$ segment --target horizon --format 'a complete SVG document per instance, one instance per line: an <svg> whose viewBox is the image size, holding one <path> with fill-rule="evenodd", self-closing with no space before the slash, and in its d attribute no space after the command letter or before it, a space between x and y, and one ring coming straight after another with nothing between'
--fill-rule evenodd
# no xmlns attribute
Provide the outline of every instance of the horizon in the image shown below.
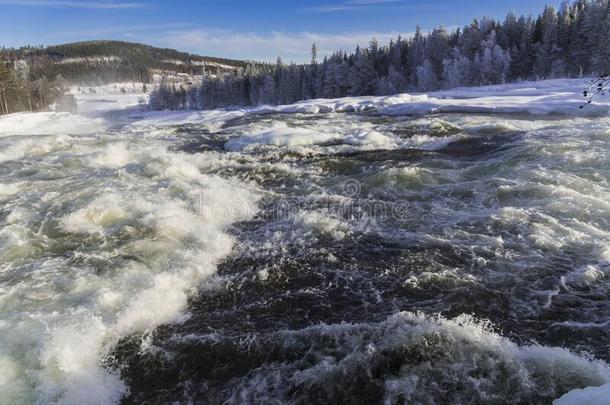
<svg viewBox="0 0 610 405"><path fill-rule="evenodd" d="M518 15L539 15L546 5L560 6L561 1L525 0L512 1L510 5L472 0L451 3L447 0L428 3L418 0L373 0L297 1L285 6L280 0L271 0L255 6L243 0L235 0L221 4L209 2L181 1L180 6L166 4L160 1L118 1L0 0L4 23L0 28L0 34L4 40L1 46L18 48L22 46L49 46L75 42L99 40L114 40L139 43L206 56L242 60L273 62L279 57L286 62L302 63L309 60L311 44L316 43L320 59L338 50L352 51L357 46L366 46L373 37L383 44L400 35L409 36L418 24L425 32L441 26L451 30L465 26L476 18L488 17L501 20L512 10ZM456 12L446 13L448 7L454 7Z"/></svg>

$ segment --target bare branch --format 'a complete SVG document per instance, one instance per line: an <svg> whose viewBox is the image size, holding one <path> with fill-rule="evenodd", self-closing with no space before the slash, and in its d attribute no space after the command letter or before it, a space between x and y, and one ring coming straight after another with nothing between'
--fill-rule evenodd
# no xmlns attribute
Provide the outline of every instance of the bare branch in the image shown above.
<svg viewBox="0 0 610 405"><path fill-rule="evenodd" d="M610 90L610 73L600 75L600 77L592 80L587 88L583 92L583 97L587 98L587 102L580 106L581 109L587 105L593 103L594 99L598 97L607 95Z"/></svg>

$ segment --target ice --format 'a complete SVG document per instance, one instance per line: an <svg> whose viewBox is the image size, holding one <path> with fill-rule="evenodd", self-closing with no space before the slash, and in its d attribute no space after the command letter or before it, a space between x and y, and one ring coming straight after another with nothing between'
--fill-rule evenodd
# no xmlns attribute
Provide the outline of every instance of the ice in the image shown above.
<svg viewBox="0 0 610 405"><path fill-rule="evenodd" d="M210 111L176 111L146 112L139 112L131 114L130 118L132 118L131 129L136 130L141 130L154 127L180 125L195 124L203 126L211 130L217 130L221 128L224 123L232 119L239 118L247 114L246 110L225 111L223 110L214 110Z"/></svg>
<svg viewBox="0 0 610 405"><path fill-rule="evenodd" d="M590 405L606 405L610 404L610 384L606 384L600 387L589 387L582 389L577 389L569 392L553 402L553 405L581 405L585 404Z"/></svg>
<svg viewBox="0 0 610 405"><path fill-rule="evenodd" d="M103 118L109 111L122 112L128 116L134 129L163 125L192 124L208 125L212 129L219 129L226 121L248 115L282 113L316 114L338 112L374 111L388 115L422 115L442 113L504 113L511 114L522 113L540 115L557 114L571 116L593 115L608 116L610 112L610 97L600 97L583 109L579 108L586 100L581 96L588 83L589 79L555 79L543 81L457 89L426 94L403 94L379 97L349 97L338 99L315 99L282 106L263 106L230 110L159 112L142 112L138 105L147 100L147 94L135 93L121 94L117 89L124 87L131 88L126 83L95 88L95 94L75 91L81 115L62 113L20 113L0 117L0 135L47 134L69 133L74 134L90 133L102 128L108 123ZM278 134L273 141L291 143L278 138L285 138L287 134ZM295 133L298 138L303 139L303 134Z"/></svg>
<svg viewBox="0 0 610 405"><path fill-rule="evenodd" d="M258 112L295 113L316 113L365 111L372 110L389 115L423 115L439 113L525 113L539 115L559 114L571 116L586 115L608 115L610 111L610 98L601 97L581 110L580 106L586 102L581 93L591 79L556 79L545 81L516 83L501 85L466 88L422 94L406 94L378 97L350 97L338 99L319 99L303 101L289 106L258 108Z"/></svg>
<svg viewBox="0 0 610 405"><path fill-rule="evenodd" d="M331 143L335 143L358 146L372 146L381 148L388 147L394 143L391 139L375 131L362 131L354 133L342 134L339 132L330 133L324 132L320 129L295 128L282 126L279 126L274 128L250 135L246 135L229 140L224 146L227 151L247 151L252 149L259 145L269 145L279 147L295 147L317 145Z"/></svg>
<svg viewBox="0 0 610 405"><path fill-rule="evenodd" d="M81 134L92 133L105 128L105 123L102 119L85 117L77 114L46 112L41 112L37 113L17 113L4 116L0 116L0 137L18 135L44 135L67 134Z"/></svg>

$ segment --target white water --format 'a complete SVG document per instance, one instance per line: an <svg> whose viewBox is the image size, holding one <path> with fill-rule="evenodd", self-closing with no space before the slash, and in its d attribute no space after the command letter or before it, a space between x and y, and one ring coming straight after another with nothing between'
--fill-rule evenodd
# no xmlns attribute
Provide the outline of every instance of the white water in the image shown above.
<svg viewBox="0 0 610 405"><path fill-rule="evenodd" d="M231 251L233 240L224 230L234 222L250 218L256 211L257 193L249 185L204 174L205 169L210 163L206 156L169 152L169 141L153 134L94 131L88 126L88 134L65 135L74 128L65 122L63 129L41 126L37 132L44 134L46 129L59 135L2 137L0 196L3 212L0 234L0 368L0 398L2 403L116 403L127 390L117 375L103 366L102 361L121 337L179 319L188 297L215 269L217 261ZM90 119L91 125L101 120Z"/></svg>

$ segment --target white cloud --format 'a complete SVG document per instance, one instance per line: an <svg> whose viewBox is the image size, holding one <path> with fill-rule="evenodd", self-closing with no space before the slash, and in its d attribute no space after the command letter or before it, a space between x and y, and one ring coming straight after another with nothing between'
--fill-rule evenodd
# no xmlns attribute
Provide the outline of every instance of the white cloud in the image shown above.
<svg viewBox="0 0 610 405"><path fill-rule="evenodd" d="M36 6L57 7L80 8L113 9L142 8L147 7L147 5L142 3L132 2L97 1L46 0L0 0L0 4L7 5L24 6L28 6L32 7Z"/></svg>
<svg viewBox="0 0 610 405"><path fill-rule="evenodd" d="M147 38L160 45L206 55L255 60L274 61L279 55L285 61L305 62L309 60L309 55L312 43L316 43L320 58L339 50L353 51L357 45L366 46L371 39L375 38L382 44L388 43L390 39L399 35L408 36L408 33L390 32L350 32L335 34L331 34L307 32L289 33L283 32L271 32L266 34L256 33L236 32L225 30L194 29L190 30L170 31L157 38Z"/></svg>
<svg viewBox="0 0 610 405"><path fill-rule="evenodd" d="M101 27L93 27L85 29L52 32L48 36L51 38L59 39L63 41L91 39L98 39L108 37L134 36L137 33L148 32L158 32L159 30L178 29L185 29L193 24L179 23L169 23L167 24L161 24L118 26L109 25ZM139 39L144 42L148 42L148 37Z"/></svg>

